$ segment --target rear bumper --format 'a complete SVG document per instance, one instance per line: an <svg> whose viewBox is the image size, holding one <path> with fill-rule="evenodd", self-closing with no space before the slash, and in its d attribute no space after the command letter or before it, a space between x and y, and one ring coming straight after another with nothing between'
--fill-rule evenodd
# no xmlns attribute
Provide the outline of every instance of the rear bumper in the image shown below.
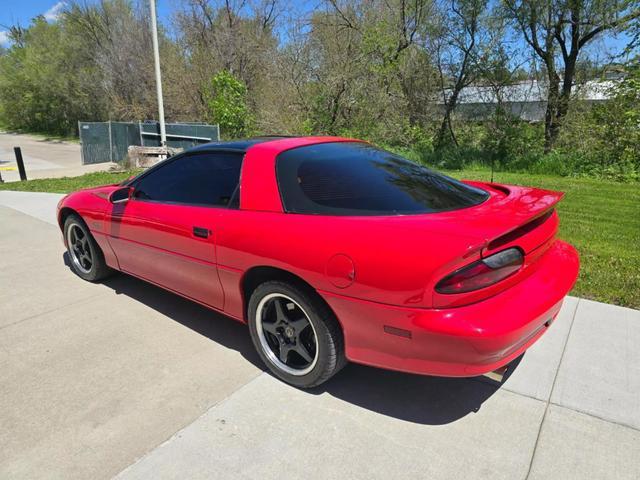
<svg viewBox="0 0 640 480"><path fill-rule="evenodd" d="M564 298L573 286L577 278L579 267L578 254L572 246L557 240L538 262L536 270L521 282L494 296L471 305L445 309L407 308L387 305L321 292L340 320L345 334L346 357L351 361L383 368L415 373L442 376L478 376L494 370L512 361L542 336L559 312Z"/></svg>

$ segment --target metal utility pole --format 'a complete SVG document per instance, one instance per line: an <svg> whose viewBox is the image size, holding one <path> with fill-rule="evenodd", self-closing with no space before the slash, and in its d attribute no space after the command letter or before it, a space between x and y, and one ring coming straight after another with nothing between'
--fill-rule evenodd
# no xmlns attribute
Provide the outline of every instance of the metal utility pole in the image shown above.
<svg viewBox="0 0 640 480"><path fill-rule="evenodd" d="M152 35L154 56L155 70L156 83L159 118L160 127L161 145L162 147L166 147L166 134L164 114L163 98L160 66L157 28L156 7L155 0L150 0L151 19Z"/></svg>

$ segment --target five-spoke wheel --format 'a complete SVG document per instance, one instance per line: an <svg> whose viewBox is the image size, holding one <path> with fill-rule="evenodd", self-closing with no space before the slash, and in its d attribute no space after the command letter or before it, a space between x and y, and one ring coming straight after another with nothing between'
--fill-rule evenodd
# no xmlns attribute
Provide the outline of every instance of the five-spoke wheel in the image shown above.
<svg viewBox="0 0 640 480"><path fill-rule="evenodd" d="M64 225L64 233L69 257L72 269L82 278L89 281L98 281L110 275L114 271L107 266L102 252L82 218L75 214L71 214L66 217Z"/></svg>
<svg viewBox="0 0 640 480"><path fill-rule="evenodd" d="M263 297L258 305L256 315L256 325L262 348L272 362L282 370L292 375L303 375L311 371L317 362L318 354L316 332L305 311L292 298L280 293L273 293Z"/></svg>
<svg viewBox="0 0 640 480"><path fill-rule="evenodd" d="M93 264L92 259L91 250L89 246L89 237L77 223L72 223L67 230L67 242L69 249L69 254L76 268L85 273L89 273Z"/></svg>
<svg viewBox="0 0 640 480"><path fill-rule="evenodd" d="M293 283L278 281L267 281L256 288L249 299L249 324L253 342L266 365L276 376L295 386L306 388L318 385L327 380L343 367L345 363L343 339L342 332L334 315L323 300L312 289Z"/></svg>

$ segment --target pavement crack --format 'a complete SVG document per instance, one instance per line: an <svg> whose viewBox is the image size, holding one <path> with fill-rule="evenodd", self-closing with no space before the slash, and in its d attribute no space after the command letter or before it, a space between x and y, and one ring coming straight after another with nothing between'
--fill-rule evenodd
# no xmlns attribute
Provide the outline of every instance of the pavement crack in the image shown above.
<svg viewBox="0 0 640 480"><path fill-rule="evenodd" d="M546 401L546 404L542 419L539 426L534 446L525 479L528 480L530 476L535 458L536 453L538 449L543 426L547 418L551 403L551 401L559 373L561 368L567 345L569 341L579 306L581 299L578 299L571 320L571 324L569 328L569 331L565 340L557 369L555 373L549 397Z"/></svg>
<svg viewBox="0 0 640 480"><path fill-rule="evenodd" d="M559 407L563 409L572 411L604 422L616 425L621 427L628 428L640 432L640 428L635 426L624 423L618 421L603 417L588 411L581 409L560 404L550 401L551 405Z"/></svg>
<svg viewBox="0 0 640 480"><path fill-rule="evenodd" d="M70 306L74 306L103 295L108 292L99 292L97 294L82 298L82 299L61 305L57 307L37 313L16 321L11 323L0 326L0 331L5 329L22 323L29 320L52 313Z"/></svg>
<svg viewBox="0 0 640 480"><path fill-rule="evenodd" d="M178 438L184 431L203 417L207 415L215 408L217 408L224 404L232 397L267 373L261 370L255 377L240 386L218 401L215 401L204 409L199 415L180 427L176 430L164 440L153 446L116 474L113 478L114 480L123 476L125 472L133 468L133 467L141 462L158 449Z"/></svg>

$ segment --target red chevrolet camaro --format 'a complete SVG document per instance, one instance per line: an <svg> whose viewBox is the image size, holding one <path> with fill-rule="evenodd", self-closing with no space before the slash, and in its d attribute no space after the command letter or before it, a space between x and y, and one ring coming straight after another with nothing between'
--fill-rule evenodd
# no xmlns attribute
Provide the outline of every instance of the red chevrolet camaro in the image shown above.
<svg viewBox="0 0 640 480"><path fill-rule="evenodd" d="M558 217L554 207L563 194L529 187L455 180L361 141L335 137L265 138L202 145L168 159L124 183L78 191L63 198L58 205L58 220L74 271L85 280L97 281L116 271L127 272L248 324L251 338L264 363L279 378L298 387L311 387L326 381L349 361L391 369L438 376L474 376L500 372L539 338L551 324L578 275L579 261L575 248L557 239Z"/></svg>

